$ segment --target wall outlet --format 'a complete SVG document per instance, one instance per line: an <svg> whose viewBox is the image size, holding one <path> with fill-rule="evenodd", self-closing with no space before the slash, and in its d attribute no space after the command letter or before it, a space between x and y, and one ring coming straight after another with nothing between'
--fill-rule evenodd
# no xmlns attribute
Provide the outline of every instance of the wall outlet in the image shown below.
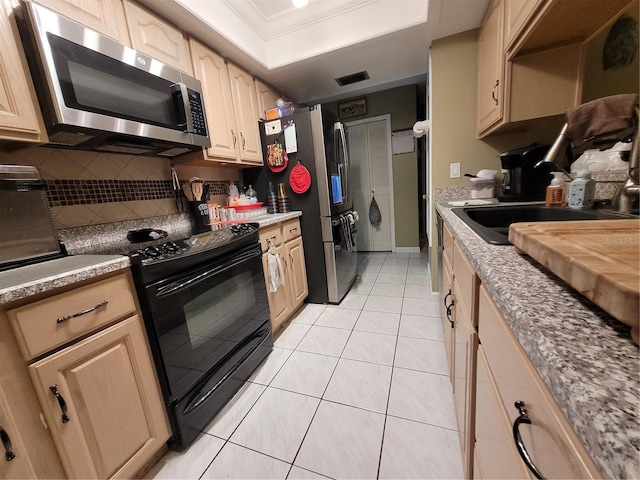
<svg viewBox="0 0 640 480"><path fill-rule="evenodd" d="M450 178L460 178L460 163L450 163Z"/></svg>

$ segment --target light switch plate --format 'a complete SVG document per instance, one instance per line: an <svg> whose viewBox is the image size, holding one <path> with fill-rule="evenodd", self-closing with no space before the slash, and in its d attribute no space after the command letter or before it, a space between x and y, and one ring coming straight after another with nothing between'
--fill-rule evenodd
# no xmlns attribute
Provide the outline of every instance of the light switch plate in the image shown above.
<svg viewBox="0 0 640 480"><path fill-rule="evenodd" d="M282 124L280 120L278 119L279 120L275 120L268 122L267 121L264 125L265 131L266 136L278 134L282 131Z"/></svg>
<svg viewBox="0 0 640 480"><path fill-rule="evenodd" d="M450 178L460 178L460 163L450 163Z"/></svg>

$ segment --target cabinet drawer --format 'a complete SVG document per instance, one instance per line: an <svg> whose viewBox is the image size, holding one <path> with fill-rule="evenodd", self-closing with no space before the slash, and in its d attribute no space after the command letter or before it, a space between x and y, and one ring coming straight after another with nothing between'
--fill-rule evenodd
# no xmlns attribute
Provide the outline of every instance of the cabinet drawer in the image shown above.
<svg viewBox="0 0 640 480"><path fill-rule="evenodd" d="M514 443L510 423L504 409L496 386L489 369L482 345L479 345L477 353L476 399L475 436L476 440L473 478L520 478L525 479L530 477L526 467L520 458Z"/></svg>
<svg viewBox="0 0 640 480"><path fill-rule="evenodd" d="M442 237L443 247L443 258L447 259L450 265L453 265L453 246L454 242L452 234L445 224L443 224L443 233Z"/></svg>
<svg viewBox="0 0 640 480"><path fill-rule="evenodd" d="M479 297L480 338L490 371L497 387L498 394L512 426L519 415L518 409L514 406L516 401L522 401L531 421L531 425L520 425L519 430L526 448L533 461L544 476L548 478L592 478L602 476L579 440L548 390L531 364L512 332L485 289L481 285Z"/></svg>
<svg viewBox="0 0 640 480"><path fill-rule="evenodd" d="M282 226L284 241L285 242L289 241L301 235L300 224L299 219L295 218L297 219L290 220L283 222Z"/></svg>
<svg viewBox="0 0 640 480"><path fill-rule="evenodd" d="M136 305L126 274L121 274L116 276L17 308L7 312L10 322L24 358L28 360L110 323L136 311Z"/></svg>
<svg viewBox="0 0 640 480"><path fill-rule="evenodd" d="M456 298L457 306L462 307L465 309L473 326L477 326L477 296L479 280L472 266L456 242L454 242L453 249L453 265L454 281L459 290L456 294Z"/></svg>
<svg viewBox="0 0 640 480"><path fill-rule="evenodd" d="M283 239L281 227L281 223L277 223L279 224L272 225L259 230L259 236L262 252L266 252L268 248L270 240L277 247L283 244Z"/></svg>

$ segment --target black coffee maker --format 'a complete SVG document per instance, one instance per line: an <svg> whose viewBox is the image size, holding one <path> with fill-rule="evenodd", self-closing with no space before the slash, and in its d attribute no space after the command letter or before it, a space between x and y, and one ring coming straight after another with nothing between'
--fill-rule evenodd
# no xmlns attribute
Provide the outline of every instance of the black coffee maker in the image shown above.
<svg viewBox="0 0 640 480"><path fill-rule="evenodd" d="M545 163L536 168L535 165L542 160L549 149L549 146L534 144L499 154L503 173L502 191L498 196L498 201L505 202L536 201L545 199L546 189L552 178L551 172L553 168L552 164Z"/></svg>

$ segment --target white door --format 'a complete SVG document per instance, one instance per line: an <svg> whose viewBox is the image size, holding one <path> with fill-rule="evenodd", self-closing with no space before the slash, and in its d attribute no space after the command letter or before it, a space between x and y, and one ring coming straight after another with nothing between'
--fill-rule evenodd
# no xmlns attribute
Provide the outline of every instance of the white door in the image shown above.
<svg viewBox="0 0 640 480"><path fill-rule="evenodd" d="M353 185L354 209L359 212L361 219L358 225L358 232L357 243L359 251L394 251L393 233L394 229L392 214L392 196L390 130L390 123L388 118L381 119L377 118L347 123L347 130L352 179ZM372 198L375 198L381 213L382 220L378 226L373 227L369 220L369 210Z"/></svg>

